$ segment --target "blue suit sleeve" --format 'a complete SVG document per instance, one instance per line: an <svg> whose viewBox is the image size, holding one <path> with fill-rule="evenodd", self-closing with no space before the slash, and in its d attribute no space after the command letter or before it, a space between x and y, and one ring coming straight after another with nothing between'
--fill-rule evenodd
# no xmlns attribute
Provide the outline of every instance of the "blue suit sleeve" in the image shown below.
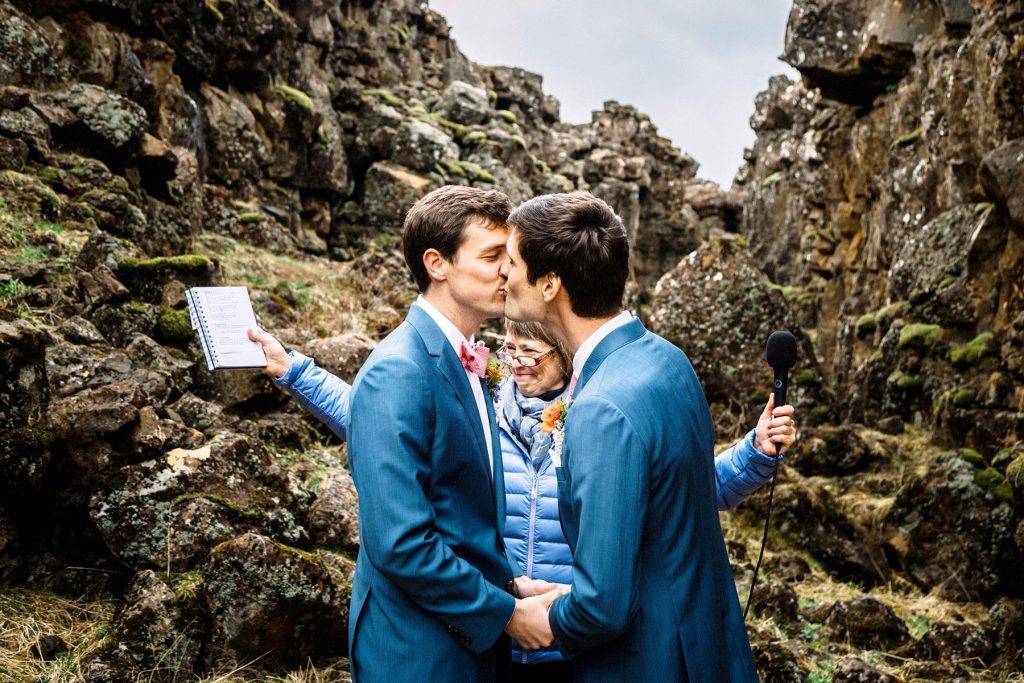
<svg viewBox="0 0 1024 683"><path fill-rule="evenodd" d="M724 451L715 458L716 488L716 497L718 510L732 509L771 480L777 463L782 457L776 458L763 454L754 447L754 431L752 430L743 439Z"/></svg>
<svg viewBox="0 0 1024 683"><path fill-rule="evenodd" d="M469 637L468 648L479 655L494 645L512 616L515 598L486 580L480 572L454 553L435 530L435 514L426 492L431 470L430 457L434 437L435 405L422 368L406 357L384 357L367 368L352 392L349 450L350 465L358 493L362 543L361 550L375 569L401 589L411 600L449 626L456 628Z"/></svg>
<svg viewBox="0 0 1024 683"><path fill-rule="evenodd" d="M340 378L317 366L312 359L292 350L288 355L293 359L288 371L283 377L277 379L276 383L294 397L305 408L319 419L341 439L345 440L349 422L349 413L350 385Z"/></svg>
<svg viewBox="0 0 1024 683"><path fill-rule="evenodd" d="M648 451L626 416L614 405L602 399L583 399L572 405L572 425L588 425L585 429L567 430L565 449L570 456L563 463L572 481L570 504L578 524L578 538L574 552L572 591L554 602L548 613L557 648L568 657L577 656L589 648L621 636L631 627L639 613L639 593L640 545L648 502Z"/></svg>

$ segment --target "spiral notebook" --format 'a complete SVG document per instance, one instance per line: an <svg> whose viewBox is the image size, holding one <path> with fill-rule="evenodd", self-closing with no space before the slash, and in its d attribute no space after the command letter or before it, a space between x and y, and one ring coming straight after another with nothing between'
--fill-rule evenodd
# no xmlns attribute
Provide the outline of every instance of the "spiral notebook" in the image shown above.
<svg viewBox="0 0 1024 683"><path fill-rule="evenodd" d="M185 295L189 310L192 327L197 331L209 370L225 368L257 368L266 367L267 363L265 355L260 344L249 339L246 331L251 328L255 329L257 324L246 287L195 287L186 291Z"/></svg>

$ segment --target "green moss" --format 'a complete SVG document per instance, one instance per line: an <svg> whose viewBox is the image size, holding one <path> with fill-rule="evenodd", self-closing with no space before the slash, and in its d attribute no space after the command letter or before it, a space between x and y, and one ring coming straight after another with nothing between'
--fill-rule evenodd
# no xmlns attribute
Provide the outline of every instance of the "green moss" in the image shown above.
<svg viewBox="0 0 1024 683"><path fill-rule="evenodd" d="M238 222L241 224L250 224L262 222L263 216L260 211L246 211L238 215Z"/></svg>
<svg viewBox="0 0 1024 683"><path fill-rule="evenodd" d="M1020 490L1024 490L1024 455L1018 457L1006 467L1006 478L1011 486Z"/></svg>
<svg viewBox="0 0 1024 683"><path fill-rule="evenodd" d="M56 168L49 166L32 170L31 174L48 184L54 184L60 181L60 171Z"/></svg>
<svg viewBox="0 0 1024 683"><path fill-rule="evenodd" d="M923 128L920 127L912 131L902 135L896 138L891 145L890 149L895 149L909 145L913 143L923 135Z"/></svg>
<svg viewBox="0 0 1024 683"><path fill-rule="evenodd" d="M284 99L311 113L314 111L314 105L312 100L307 94L300 90L287 85L278 85L275 89Z"/></svg>
<svg viewBox="0 0 1024 683"><path fill-rule="evenodd" d="M761 179L759 183L761 187L767 187L779 181L783 177L783 173L780 171L768 175Z"/></svg>
<svg viewBox="0 0 1024 683"><path fill-rule="evenodd" d="M799 294L799 289L795 287L781 285L769 281L766 285L770 288L781 293L786 301L791 301ZM745 247L747 243L745 237L741 236L734 240L740 247Z"/></svg>
<svg viewBox="0 0 1024 683"><path fill-rule="evenodd" d="M445 175L461 177L465 178L467 175L460 162L456 160L450 160L444 159L439 163L442 167L441 175Z"/></svg>
<svg viewBox="0 0 1024 683"><path fill-rule="evenodd" d="M219 505L227 509L239 517L253 521L263 521L266 516L266 510L260 506L255 504L242 504L223 496L211 493L201 492L196 492L181 495L175 498L170 505L175 506L187 501L199 499L204 499Z"/></svg>
<svg viewBox="0 0 1024 683"><path fill-rule="evenodd" d="M982 202L975 205L975 215L980 215L985 213L991 210L995 205L991 202Z"/></svg>
<svg viewBox="0 0 1024 683"><path fill-rule="evenodd" d="M993 348L992 341L994 335L990 332L985 332L980 334L968 343L951 348L949 352L950 361L955 364L965 366L974 365L991 352Z"/></svg>
<svg viewBox="0 0 1024 683"><path fill-rule="evenodd" d="M988 466L983 456L975 450L967 448L963 448L957 453L958 457L972 465L973 467L983 469Z"/></svg>
<svg viewBox="0 0 1024 683"><path fill-rule="evenodd" d="M906 374L898 371L889 377L890 381L899 389L905 391L915 391L921 389L924 383L923 379L918 375Z"/></svg>
<svg viewBox="0 0 1024 683"><path fill-rule="evenodd" d="M810 410L808 414L809 418L813 420L819 420L824 418L828 416L831 410L826 406L816 406Z"/></svg>
<svg viewBox="0 0 1024 683"><path fill-rule="evenodd" d="M460 163L462 167L474 180L478 180L496 185L497 180L491 173L478 164L467 161L461 161Z"/></svg>
<svg viewBox="0 0 1024 683"><path fill-rule="evenodd" d="M430 115L432 120L445 129L450 130L455 138L460 139L464 138L470 131L469 127L458 123L437 115Z"/></svg>
<svg viewBox="0 0 1024 683"><path fill-rule="evenodd" d="M1006 479L998 471L991 469L975 470L974 479L975 483L988 494L996 499L1011 503L1013 502L1013 491Z"/></svg>
<svg viewBox="0 0 1024 683"><path fill-rule="evenodd" d="M322 144L326 146L330 144L331 140L328 129L326 125L322 123L318 127L316 132L318 140Z"/></svg>
<svg viewBox="0 0 1024 683"><path fill-rule="evenodd" d="M193 335L188 309L174 309L168 306L161 306L158 313L156 327L156 331L161 340L170 343L182 343L190 341Z"/></svg>
<svg viewBox="0 0 1024 683"><path fill-rule="evenodd" d="M795 386L806 386L817 385L821 383L821 380L813 369L805 369L794 373L792 380Z"/></svg>
<svg viewBox="0 0 1024 683"><path fill-rule="evenodd" d="M166 270L189 273L206 273L213 269L213 263L207 256L196 254L185 254L171 257L158 257L150 259L142 259L131 257L124 259L119 265L119 270L131 274L143 274Z"/></svg>
<svg viewBox="0 0 1024 683"><path fill-rule="evenodd" d="M517 123L517 117L515 113L511 111L507 110L497 110L497 116L509 124L513 124Z"/></svg>
<svg viewBox="0 0 1024 683"><path fill-rule="evenodd" d="M383 89L367 89L363 91L363 96L375 97L391 107L403 107L405 102L391 92Z"/></svg>
<svg viewBox="0 0 1024 683"><path fill-rule="evenodd" d="M963 388L954 392L951 399L954 406L961 407L971 405L976 400L976 394L975 390L968 388Z"/></svg>
<svg viewBox="0 0 1024 683"><path fill-rule="evenodd" d="M171 573L159 573L159 578L169 585L174 590L176 597L180 600L191 600L196 597L203 583L203 575L201 571L197 570L179 574Z"/></svg>
<svg viewBox="0 0 1024 683"><path fill-rule="evenodd" d="M493 103L497 101L498 95L496 91L492 89L488 89L487 92L489 102Z"/></svg>
<svg viewBox="0 0 1024 683"><path fill-rule="evenodd" d="M219 0L204 0L205 9L210 13L217 22L221 22L225 19L223 14L219 9Z"/></svg>
<svg viewBox="0 0 1024 683"><path fill-rule="evenodd" d="M858 337L862 337L875 331L877 327L877 316L873 313L867 313L858 318L855 324L855 331Z"/></svg>
<svg viewBox="0 0 1024 683"><path fill-rule="evenodd" d="M875 312L877 324L881 327L887 327L896 319L903 315L910 307L909 302L903 301L896 301L882 308Z"/></svg>
<svg viewBox="0 0 1024 683"><path fill-rule="evenodd" d="M460 141L465 145L476 145L485 142L488 138L486 132L482 131L471 131L464 136Z"/></svg>
<svg viewBox="0 0 1024 683"><path fill-rule="evenodd" d="M940 325L919 323L905 325L900 333L900 336L898 344L900 348L916 348L925 350L933 348L937 344L941 337L943 331Z"/></svg>
<svg viewBox="0 0 1024 683"><path fill-rule="evenodd" d="M523 150L527 150L527 144L525 140L522 136L518 135L513 135L509 137L513 142Z"/></svg>

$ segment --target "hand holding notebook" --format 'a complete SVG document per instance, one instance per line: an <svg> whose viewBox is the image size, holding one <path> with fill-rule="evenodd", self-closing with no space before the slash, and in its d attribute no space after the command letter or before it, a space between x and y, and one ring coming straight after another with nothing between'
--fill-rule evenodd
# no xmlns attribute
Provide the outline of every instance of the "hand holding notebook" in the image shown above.
<svg viewBox="0 0 1024 683"><path fill-rule="evenodd" d="M247 335L247 329L258 327L246 287L194 287L186 291L192 325L197 332L210 370L225 368L261 368L267 366L267 360L260 344L249 339Z"/></svg>

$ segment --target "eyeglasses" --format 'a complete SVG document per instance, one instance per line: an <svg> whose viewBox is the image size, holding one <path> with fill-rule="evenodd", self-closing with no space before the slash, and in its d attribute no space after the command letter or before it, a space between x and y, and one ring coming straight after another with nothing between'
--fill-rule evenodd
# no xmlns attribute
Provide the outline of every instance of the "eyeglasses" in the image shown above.
<svg viewBox="0 0 1024 683"><path fill-rule="evenodd" d="M534 367L539 365L555 352L555 347L537 356L515 355L509 354L506 349L502 348L496 354L499 361L506 365L511 365L513 360L517 360L522 367Z"/></svg>

